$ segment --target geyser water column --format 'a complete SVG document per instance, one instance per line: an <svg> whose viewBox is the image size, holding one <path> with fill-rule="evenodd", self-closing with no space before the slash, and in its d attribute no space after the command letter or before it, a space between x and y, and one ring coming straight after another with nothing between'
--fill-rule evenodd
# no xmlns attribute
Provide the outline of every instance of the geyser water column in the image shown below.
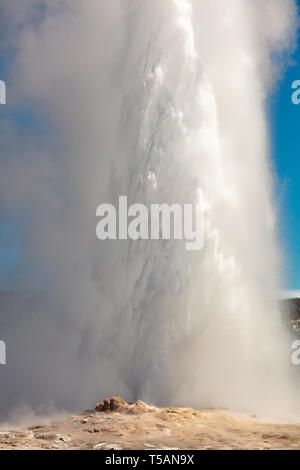
<svg viewBox="0 0 300 470"><path fill-rule="evenodd" d="M62 289L63 309L59 321L55 315L52 328L56 343L55 352L59 357L46 379L53 399L60 399L62 390L71 398L70 402L85 407L105 394L124 393L128 399L143 399L159 405L223 406L277 413L286 412L289 404L286 348L276 302L279 257L276 242L266 114L266 98L275 76L274 53L287 47L294 28L295 6L293 1L275 0L150 0L64 1L59 4L46 0L46 15L38 24L34 14L19 43L17 62L20 93L37 101L59 137L56 146L62 148L44 175L42 168L37 175L46 183L34 189L28 178L29 195L36 191L34 199L39 217L31 222L30 255L41 254ZM96 239L96 207L101 203L118 204L119 195L128 195L128 203L196 203L200 190L205 202L205 246L200 252L187 252L183 241L100 241ZM38 158L32 157L23 164L34 169ZM23 205L26 200L24 190L19 193ZM14 177L6 173L6 182ZM33 238L37 226L39 238ZM69 370L66 384L64 370ZM39 197L46 190L47 198ZM62 323L65 332L61 341Z"/></svg>
<svg viewBox="0 0 300 470"><path fill-rule="evenodd" d="M281 2L262 6L256 2L199 2L178 0L169 2L133 2L122 56L126 58L118 75L115 87L126 91L120 96L121 108L118 160L122 154L128 172L124 187L132 201L182 203L196 200L200 188L206 201L206 243L201 253L186 253L182 244L150 241L130 244L126 249L128 274L118 312L124 338L130 345L130 353L125 355L127 367L122 368L130 378L135 396L159 404L171 403L210 406L260 407L264 411L275 403L278 410L282 387L287 390L287 376L284 371L288 366L276 302L278 255L274 236L275 222L272 206L265 109L266 94L271 76L270 53L278 45L287 25L273 23L281 12L286 19L288 5Z"/></svg>

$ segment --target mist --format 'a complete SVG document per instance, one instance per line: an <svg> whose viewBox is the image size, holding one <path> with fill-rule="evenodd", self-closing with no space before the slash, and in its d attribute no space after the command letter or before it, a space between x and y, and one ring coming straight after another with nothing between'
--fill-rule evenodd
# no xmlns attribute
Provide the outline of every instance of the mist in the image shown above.
<svg viewBox="0 0 300 470"><path fill-rule="evenodd" d="M1 123L0 195L2 216L14 223L23 245L18 267L10 273L8 281L22 290L47 290L35 317L16 319L4 334L7 345L7 366L1 369L1 395L0 410L3 414L22 402L34 408L50 403L63 410L84 410L107 396L120 394L128 400L142 399L156 405L180 405L202 407L228 407L233 410L258 412L277 416L295 413L292 385L289 376L288 340L284 334L276 298L281 281L281 256L277 236L277 217L266 99L277 83L295 38L297 13L293 0L165 0L43 0L0 0L0 12L5 29L0 38L1 53L11 55L7 85L7 104L23 111L25 125L19 126L13 118ZM205 244L200 252L187 252L180 240L100 241L96 238L96 207L101 203L116 204L120 195L127 195L129 203L194 203L200 189L205 200Z"/></svg>

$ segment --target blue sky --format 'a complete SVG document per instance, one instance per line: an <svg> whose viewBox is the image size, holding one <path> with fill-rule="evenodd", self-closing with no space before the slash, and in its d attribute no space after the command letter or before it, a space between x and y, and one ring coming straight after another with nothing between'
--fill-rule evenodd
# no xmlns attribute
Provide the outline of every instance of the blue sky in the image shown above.
<svg viewBox="0 0 300 470"><path fill-rule="evenodd" d="M300 80L300 41L299 39L297 49L294 54L290 65L287 69L283 79L275 90L270 100L272 159L274 163L274 167L278 178L276 186L276 199L280 209L280 217L279 221L280 235L283 249L286 280L286 285L282 287L294 290L300 290L300 157L300 105L293 104L291 98L293 91L291 87L294 80Z"/></svg>
<svg viewBox="0 0 300 470"><path fill-rule="evenodd" d="M298 46L280 83L274 90L269 102L272 161L276 175L276 201L280 210L279 226L281 242L283 247L286 284L282 288L296 291L300 289L300 154L300 105L294 105L291 100L292 90L291 85L294 80L300 80L300 39ZM11 224L8 214L3 215L0 219L0 289L5 286L2 281L9 278L16 279L12 272L17 272L18 261L22 255L22 248L16 227ZM7 119L13 121L18 128L20 133L26 133L26 128L34 126L37 134L43 133L47 130L40 123L37 113L32 109L24 109L24 105L18 109L17 104L11 105L8 86L8 104L0 107L0 122ZM12 59L3 54L0 58L0 79L5 80L9 84L9 79L7 66Z"/></svg>

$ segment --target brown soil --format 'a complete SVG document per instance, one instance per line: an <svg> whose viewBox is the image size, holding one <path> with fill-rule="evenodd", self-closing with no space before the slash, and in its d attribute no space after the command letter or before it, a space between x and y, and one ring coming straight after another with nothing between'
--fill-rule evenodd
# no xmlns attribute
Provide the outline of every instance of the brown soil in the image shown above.
<svg viewBox="0 0 300 470"><path fill-rule="evenodd" d="M282 424L264 423L254 416L245 416L232 414L225 410L200 410L185 408L158 408L150 406L140 401L130 404L119 397L113 397L98 404L94 410L89 410L81 415L74 415L60 421L37 425L22 429L0 431L0 450L23 449L76 450L141 449L151 450L164 449L300 449L300 424Z"/></svg>

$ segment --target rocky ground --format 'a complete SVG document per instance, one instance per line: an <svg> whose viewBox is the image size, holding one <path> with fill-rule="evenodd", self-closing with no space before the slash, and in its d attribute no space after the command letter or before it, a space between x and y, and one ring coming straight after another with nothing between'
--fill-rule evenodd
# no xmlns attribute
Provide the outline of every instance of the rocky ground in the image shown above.
<svg viewBox="0 0 300 470"><path fill-rule="evenodd" d="M1 429L0 434L0 450L20 450L24 449L43 450L106 450L111 449L120 450L147 449L145 450L171 449L300 449L300 424L275 424L262 422L255 416L240 416L232 414L225 410L200 410L185 408L160 408L152 407L142 402L130 404L118 397L113 397L98 404L94 410L89 410L80 415L74 415L62 420L21 429L9 430Z"/></svg>

